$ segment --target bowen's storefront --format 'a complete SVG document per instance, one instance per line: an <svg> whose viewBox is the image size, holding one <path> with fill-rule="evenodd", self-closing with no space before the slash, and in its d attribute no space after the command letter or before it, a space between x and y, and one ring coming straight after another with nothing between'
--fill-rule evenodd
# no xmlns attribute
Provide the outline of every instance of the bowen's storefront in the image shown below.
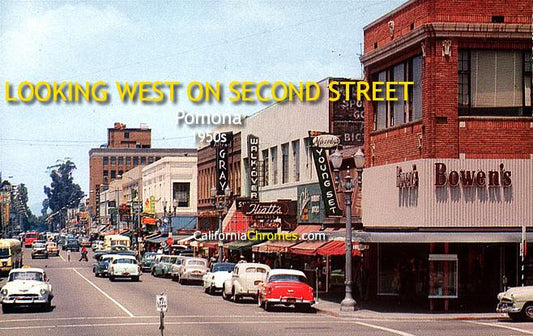
<svg viewBox="0 0 533 336"><path fill-rule="evenodd" d="M520 244L522 237L522 228L533 224L533 215L531 197L533 174L531 160L467 159L424 159L367 168L364 172L363 208L364 240L372 247L365 256L371 258L370 265L375 268L370 274L368 286L370 295L402 304L435 310L478 309L492 310L496 301L496 294L506 286L517 286L520 281Z"/></svg>

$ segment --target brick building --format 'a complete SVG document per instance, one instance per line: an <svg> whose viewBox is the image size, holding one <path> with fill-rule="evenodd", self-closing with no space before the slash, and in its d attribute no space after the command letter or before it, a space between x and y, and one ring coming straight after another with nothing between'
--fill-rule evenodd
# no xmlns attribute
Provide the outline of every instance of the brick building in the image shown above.
<svg viewBox="0 0 533 336"><path fill-rule="evenodd" d="M366 102L365 137L366 168L363 175L363 223L366 231L363 235L370 248L366 255L367 267L373 269L367 285L369 295L384 298L398 298L402 303L427 304L432 309L450 309L476 302L493 309L497 292L506 286L519 284L521 275L518 265L521 229L532 222L533 214L530 199L533 171L533 120L531 110L531 27L532 7L530 1L480 0L451 1L412 0L366 26L364 30L364 54L361 58L367 81L413 81L407 101Z"/></svg>
<svg viewBox="0 0 533 336"><path fill-rule="evenodd" d="M115 123L114 128L108 128L108 138L107 147L93 148L89 151L90 196L90 216L98 222L98 216L96 204L97 196L103 189L100 185L107 185L113 180L118 178L131 169L138 166L145 166L153 163L167 156L192 156L196 155L196 149L173 149L175 148L161 149L151 148L151 130L144 125L139 128L127 128L123 123Z"/></svg>

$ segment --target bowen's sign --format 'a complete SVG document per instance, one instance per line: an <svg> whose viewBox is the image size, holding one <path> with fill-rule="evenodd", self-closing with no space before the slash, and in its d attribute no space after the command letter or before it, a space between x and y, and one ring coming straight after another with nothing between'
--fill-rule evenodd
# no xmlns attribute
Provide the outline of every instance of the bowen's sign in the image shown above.
<svg viewBox="0 0 533 336"><path fill-rule="evenodd" d="M460 185L464 187L470 187L474 186L479 187L483 187L487 186L492 187L499 187L501 186L506 187L511 186L511 171L505 171L503 162L499 166L499 170L491 170L487 171L481 170L458 170L460 171L453 170L447 171L447 166L443 163L435 163L435 185L439 187L447 185L455 187Z"/></svg>
<svg viewBox="0 0 533 336"><path fill-rule="evenodd" d="M403 172L401 167L397 166L396 171L396 186L401 189L404 188L417 188L419 184L419 178L417 168L416 170L416 165L412 165L412 170L407 172Z"/></svg>

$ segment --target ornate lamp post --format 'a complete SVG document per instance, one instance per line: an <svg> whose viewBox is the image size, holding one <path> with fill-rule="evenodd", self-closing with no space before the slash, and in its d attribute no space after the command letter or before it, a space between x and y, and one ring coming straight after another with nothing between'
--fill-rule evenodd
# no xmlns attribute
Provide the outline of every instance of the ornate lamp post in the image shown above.
<svg viewBox="0 0 533 336"><path fill-rule="evenodd" d="M222 225L222 215L227 209L231 202L231 198L232 190L227 186L224 191L224 195L217 195L217 188L213 187L210 191L213 199L213 205L218 213L218 263L223 261L223 248Z"/></svg>
<svg viewBox="0 0 533 336"><path fill-rule="evenodd" d="M341 303L341 311L353 311L357 310L357 304L352 295L352 219L351 210L353 189L355 186L349 173L349 166L347 173L342 182L339 181L339 171L342 165L343 159L342 154L336 149L334 153L330 155L330 160L334 169L336 181L335 182L345 194L345 214L346 218L345 247L345 297ZM358 173L357 186L360 187L362 171L364 164L364 155L360 149L359 149L354 157L356 168Z"/></svg>

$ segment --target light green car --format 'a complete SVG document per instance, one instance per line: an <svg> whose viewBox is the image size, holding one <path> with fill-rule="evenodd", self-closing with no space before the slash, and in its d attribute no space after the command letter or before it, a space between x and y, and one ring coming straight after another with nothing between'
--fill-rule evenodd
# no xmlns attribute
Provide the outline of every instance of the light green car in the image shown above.
<svg viewBox="0 0 533 336"><path fill-rule="evenodd" d="M496 311L500 313L507 313L510 318L515 321L533 320L533 286L525 286L523 287L514 287L509 289L505 292L502 292L497 295L499 302L497 306Z"/></svg>

